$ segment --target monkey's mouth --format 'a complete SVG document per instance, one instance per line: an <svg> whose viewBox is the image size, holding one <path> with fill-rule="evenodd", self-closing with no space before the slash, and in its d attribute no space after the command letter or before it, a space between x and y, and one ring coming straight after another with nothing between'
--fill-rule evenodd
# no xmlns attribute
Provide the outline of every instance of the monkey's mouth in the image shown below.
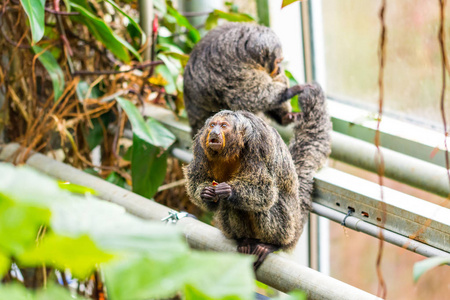
<svg viewBox="0 0 450 300"><path fill-rule="evenodd" d="M211 138L209 141L209 146L212 150L217 151L222 149L222 140L218 138Z"/></svg>

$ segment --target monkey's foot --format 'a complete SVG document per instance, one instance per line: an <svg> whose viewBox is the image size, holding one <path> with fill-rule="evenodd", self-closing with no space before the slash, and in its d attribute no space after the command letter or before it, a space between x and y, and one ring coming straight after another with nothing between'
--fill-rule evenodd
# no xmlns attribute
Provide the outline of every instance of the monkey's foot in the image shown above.
<svg viewBox="0 0 450 300"><path fill-rule="evenodd" d="M260 242L259 240L250 238L244 238L246 239L242 239L238 240L238 245L237 250L239 253L248 254L252 254L255 248Z"/></svg>
<svg viewBox="0 0 450 300"><path fill-rule="evenodd" d="M280 247L270 244L258 243L255 247L252 253L253 254L257 256L257 260L254 264L254 267L255 273L269 254L279 249Z"/></svg>
<svg viewBox="0 0 450 300"><path fill-rule="evenodd" d="M302 117L302 113L301 113L289 112L291 113L286 113L282 118L281 124L283 125L287 125L291 123L293 123L299 121Z"/></svg>

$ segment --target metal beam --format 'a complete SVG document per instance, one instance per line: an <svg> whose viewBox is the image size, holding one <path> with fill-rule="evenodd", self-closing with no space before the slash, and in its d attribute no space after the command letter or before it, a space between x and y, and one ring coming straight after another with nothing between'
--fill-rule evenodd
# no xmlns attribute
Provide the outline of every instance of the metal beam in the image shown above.
<svg viewBox="0 0 450 300"><path fill-rule="evenodd" d="M260 281L284 292L300 289L308 293L308 299L328 299L332 300L357 299L380 299L371 294L306 267L300 265L277 254L270 254L266 260L258 270L255 277ZM167 216L169 208L96 177L38 153L31 153L30 157L26 160L26 164L53 177L91 188L97 191L100 198L123 206L128 212L145 219L149 219L158 221ZM225 238L219 230L194 219L190 218L185 218L177 223L181 227L190 245L195 248L209 250L232 252L236 252L236 245L234 241ZM20 155L22 150L18 144L10 144L0 149L0 160L8 160L16 155Z"/></svg>
<svg viewBox="0 0 450 300"><path fill-rule="evenodd" d="M406 238L411 236L416 240L450 253L450 210L418 198L384 187L384 204L380 198L380 189L378 185L354 176L329 168L325 168L316 175L316 189L317 193L314 201L334 210L346 214L349 206L356 210L354 217L376 226L384 225L381 221L386 212L385 229L397 233ZM395 179L435 192L440 189L442 194L446 192L446 176L441 176L445 169L387 149L383 149L385 164L385 174ZM370 170L375 170L373 146L365 142L333 132L332 156L336 156L344 161L355 164ZM179 120L170 112L161 108L152 108L145 109L145 114L153 117L164 123L178 137L177 148L172 151L180 158L192 158L187 153L182 153L191 146L190 129L187 124ZM289 128L277 126L277 128L283 137L288 141L293 132ZM385 212L380 208L384 205L386 206ZM181 159L187 163L191 160Z"/></svg>
<svg viewBox="0 0 450 300"><path fill-rule="evenodd" d="M339 212L321 204L314 202L312 212L335 222L341 224L345 218L345 227L364 233L376 238L380 237L380 231L382 232L384 241L398 246L427 257L440 256L448 256L449 253L417 241L408 238L386 229L382 229L379 227L352 216L346 217L346 214Z"/></svg>

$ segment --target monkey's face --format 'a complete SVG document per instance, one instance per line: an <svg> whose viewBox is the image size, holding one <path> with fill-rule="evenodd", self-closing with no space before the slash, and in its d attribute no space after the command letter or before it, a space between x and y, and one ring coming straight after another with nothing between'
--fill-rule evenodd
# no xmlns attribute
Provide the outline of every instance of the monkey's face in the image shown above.
<svg viewBox="0 0 450 300"><path fill-rule="evenodd" d="M227 143L227 138L229 134L230 130L232 130L232 124L225 119L220 118L216 119L216 118L209 122L208 127L208 133L205 140L206 148L213 151L218 153L222 152L225 148Z"/></svg>

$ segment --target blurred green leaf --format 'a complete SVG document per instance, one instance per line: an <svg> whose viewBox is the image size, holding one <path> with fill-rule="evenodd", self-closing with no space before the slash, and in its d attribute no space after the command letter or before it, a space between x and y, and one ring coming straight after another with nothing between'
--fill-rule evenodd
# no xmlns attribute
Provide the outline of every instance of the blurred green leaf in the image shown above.
<svg viewBox="0 0 450 300"><path fill-rule="evenodd" d="M298 102L298 95L296 95L290 100L292 108L292 112L300 112L301 110L301 109ZM289 86L291 86L291 87L298 84L297 80L294 77L290 71L286 70L285 69L285 74L289 81Z"/></svg>
<svg viewBox="0 0 450 300"><path fill-rule="evenodd" d="M134 50L134 48L113 32L109 26L101 19L97 17L85 7L82 6L74 2L71 2L71 6L82 15L80 16L72 16L73 19L81 23L86 25L91 33L97 40L101 42L116 56L123 61L128 63L131 60L126 49L130 50L130 46L133 50L131 51L140 61L141 59L140 55ZM78 1L76 2L83 3L83 1ZM88 6L86 2L85 6Z"/></svg>
<svg viewBox="0 0 450 300"><path fill-rule="evenodd" d="M231 22L252 22L256 20L251 16L247 14L243 13L227 12L221 11L216 9L212 12L209 15L207 19L205 24L205 28L206 30L210 30L218 25L218 19L224 19Z"/></svg>
<svg viewBox="0 0 450 300"><path fill-rule="evenodd" d="M0 251L0 278L4 278L3 277L9 269L11 265L11 263L10 259L6 256Z"/></svg>
<svg viewBox="0 0 450 300"><path fill-rule="evenodd" d="M44 10L45 0L20 0L22 6L27 14L31 29L32 35L32 40L34 44L41 40L44 34L45 22L45 12Z"/></svg>
<svg viewBox="0 0 450 300"><path fill-rule="evenodd" d="M165 84L165 89L168 94L175 94L177 90L176 86L176 82L175 82L171 72L170 71L166 65L158 65L155 69L155 73L161 75L167 82L166 86Z"/></svg>
<svg viewBox="0 0 450 300"><path fill-rule="evenodd" d="M162 15L165 15L167 13L166 2L165 0L154 0L153 3L154 6L157 11L161 12Z"/></svg>
<svg viewBox="0 0 450 300"><path fill-rule="evenodd" d="M83 299L87 299L77 294L72 295L68 290L60 286L53 284L49 284L45 289L35 290L31 290L24 287L24 286L17 283L10 284L4 284L0 285L0 299L17 300L64 300Z"/></svg>
<svg viewBox="0 0 450 300"><path fill-rule="evenodd" d="M216 9L211 13L217 15L218 18L224 19L231 22L252 22L256 20L251 16L247 14L243 13L239 13L227 12L221 11Z"/></svg>
<svg viewBox="0 0 450 300"><path fill-rule="evenodd" d="M24 252L35 244L35 240L39 229L41 225L48 224L50 219L50 210L43 208L30 206L26 204L15 203L0 194L0 247L5 255L17 255Z"/></svg>
<svg viewBox="0 0 450 300"><path fill-rule="evenodd" d="M450 264L450 256L446 256L448 257L434 257L423 260L414 264L413 272L413 276L414 282L417 282L418 280L423 274L431 269L444 264Z"/></svg>
<svg viewBox="0 0 450 300"><path fill-rule="evenodd" d="M93 189L65 181L58 181L58 186L62 189L64 190L68 190L70 192L80 194L84 194L88 193L93 195L97 195L98 193Z"/></svg>
<svg viewBox="0 0 450 300"><path fill-rule="evenodd" d="M62 270L69 268L72 274L79 279L84 279L91 274L99 263L109 261L113 256L99 249L94 243L89 236L85 235L76 238L57 235L53 233L47 233L37 247L31 250L25 252L18 256L18 260L21 264L25 264L29 266L38 266L44 263L49 266Z"/></svg>
<svg viewBox="0 0 450 300"><path fill-rule="evenodd" d="M112 0L104 0L110 4L118 11L129 20L130 24L132 24L138 31L141 35L141 44L145 44L146 40L146 36L144 32L142 31L141 27L137 24L135 20L127 14Z"/></svg>
<svg viewBox="0 0 450 300"><path fill-rule="evenodd" d="M178 78L182 72L183 70L182 66L179 60L174 59L174 58L162 53L159 53L157 56L158 59L162 60L169 71L172 78L172 81L176 83Z"/></svg>
<svg viewBox="0 0 450 300"><path fill-rule="evenodd" d="M281 9L282 8L283 8L295 2L302 1L304 0L283 0L282 3Z"/></svg>
<svg viewBox="0 0 450 300"><path fill-rule="evenodd" d="M60 190L56 181L28 167L16 167L8 163L0 163L0 195L17 203L30 204L47 209L53 201L62 200L70 193Z"/></svg>
<svg viewBox="0 0 450 300"><path fill-rule="evenodd" d="M93 150L94 148L102 143L104 139L104 128L101 123L100 118L102 118L103 120L103 115L99 118L92 119L91 120L93 127L94 128L89 128L87 133L86 134L86 139L90 150Z"/></svg>
<svg viewBox="0 0 450 300"><path fill-rule="evenodd" d="M168 14L175 18L176 21L178 25L184 27L188 30L188 34L187 35L190 40L195 44L199 41L201 37L200 34L197 29L192 26L189 22L187 18L182 15L176 10L172 7L171 6L167 6L167 10Z"/></svg>
<svg viewBox="0 0 450 300"><path fill-rule="evenodd" d="M37 291L36 296L36 300L66 300L81 299L85 299L87 300L87 298L81 296L75 293L73 294L65 288L57 285L55 284L49 284L46 289L39 290Z"/></svg>
<svg viewBox="0 0 450 300"><path fill-rule="evenodd" d="M167 152L158 147L152 145L141 139L135 135L133 135L133 148L131 164L132 184L132 191L149 199L152 198L157 191L158 187L163 183L165 177L167 166Z"/></svg>
<svg viewBox="0 0 450 300"><path fill-rule="evenodd" d="M205 28L206 30L210 30L214 28L218 25L218 21L219 17L213 12L211 12L208 16L205 22Z"/></svg>
<svg viewBox="0 0 450 300"><path fill-rule="evenodd" d="M116 172L111 172L105 180L120 187L125 188L127 184L125 178L124 178L119 174Z"/></svg>
<svg viewBox="0 0 450 300"><path fill-rule="evenodd" d="M5 299L24 300L34 300L35 298L32 292L24 287L24 286L17 283L14 283L10 284L1 284L0 287L0 299Z"/></svg>
<svg viewBox="0 0 450 300"><path fill-rule="evenodd" d="M145 122L142 116L136 106L132 102L120 97L115 98L119 104L125 111L129 119L132 126L132 130L134 134L140 139L152 145L166 149L175 141L175 136L157 121L150 118L151 121Z"/></svg>
<svg viewBox="0 0 450 300"><path fill-rule="evenodd" d="M169 259L160 259L156 257L132 257L128 263L122 262L108 265L106 272L107 286L112 298L122 299L127 298L131 299L164 298L173 296L175 292L186 286L189 294L203 295L212 299L253 299L253 283L252 258L248 256L234 255L222 253L187 253L180 255L176 255Z"/></svg>
<svg viewBox="0 0 450 300"><path fill-rule="evenodd" d="M65 83L64 74L58 63L51 53L47 51L40 53L45 50L38 46L33 46L32 48L35 54L42 53L38 57L38 59L42 64L49 74L52 81L53 88L54 92L54 101L56 102L61 96L64 90Z"/></svg>
<svg viewBox="0 0 450 300"><path fill-rule="evenodd" d="M170 256L179 253L183 253L189 250L186 244L179 228L167 226L160 222L151 222L141 219L130 214L122 207L113 203L98 200L93 197L88 197L84 199L80 197L76 197L71 200L53 205L52 213L51 226L55 233L70 237L78 237L84 235L88 235L96 244L101 249L110 253L139 253L149 255L154 255L162 259L165 257L165 253Z"/></svg>

